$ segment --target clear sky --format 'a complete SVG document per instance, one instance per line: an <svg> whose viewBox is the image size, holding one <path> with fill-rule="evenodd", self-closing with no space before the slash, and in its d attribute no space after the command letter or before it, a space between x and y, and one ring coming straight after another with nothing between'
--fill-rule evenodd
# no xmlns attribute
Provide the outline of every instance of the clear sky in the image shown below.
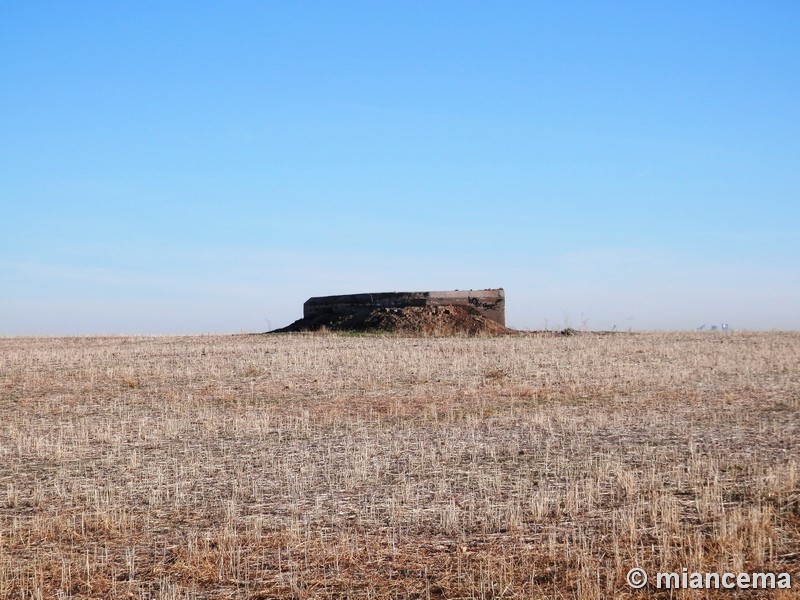
<svg viewBox="0 0 800 600"><path fill-rule="evenodd" d="M725 322L738 329L800 329L800 2L617 2L163 2L35 2L8 0L0 2L0 335L41 334L242 332L281 327L299 317L308 296L376 291L506 288L508 324L521 328L686 329Z"/></svg>

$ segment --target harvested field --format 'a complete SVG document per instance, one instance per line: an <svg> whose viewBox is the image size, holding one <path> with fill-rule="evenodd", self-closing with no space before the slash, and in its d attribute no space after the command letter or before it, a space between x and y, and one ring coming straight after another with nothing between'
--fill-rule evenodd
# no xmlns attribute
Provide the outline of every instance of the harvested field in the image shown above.
<svg viewBox="0 0 800 600"><path fill-rule="evenodd" d="M797 598L800 592L800 333L635 333L482 337L417 337L310 334L255 336L30 338L0 338L0 598L644 598ZM624 579L634 565L649 571L791 572L792 590L631 590Z"/></svg>

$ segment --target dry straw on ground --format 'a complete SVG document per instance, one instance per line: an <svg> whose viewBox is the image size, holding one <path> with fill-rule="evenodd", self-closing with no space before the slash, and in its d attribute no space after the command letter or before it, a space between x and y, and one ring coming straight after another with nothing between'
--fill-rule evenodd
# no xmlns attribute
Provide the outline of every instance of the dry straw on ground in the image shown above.
<svg viewBox="0 0 800 600"><path fill-rule="evenodd" d="M800 584L800 334L708 333L440 338L316 335L201 337L133 337L0 340L0 598L452 598L797 597ZM635 592L625 585L625 574L633 565L654 571L791 571L795 589L782 592Z"/></svg>

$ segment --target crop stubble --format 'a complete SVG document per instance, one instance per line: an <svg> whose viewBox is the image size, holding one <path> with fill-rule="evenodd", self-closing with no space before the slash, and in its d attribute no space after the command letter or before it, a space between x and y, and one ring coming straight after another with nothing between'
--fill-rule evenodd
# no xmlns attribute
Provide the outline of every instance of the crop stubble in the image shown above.
<svg viewBox="0 0 800 600"><path fill-rule="evenodd" d="M0 598L383 598L494 598L505 597L594 598L655 596L654 591L633 592L624 585L625 572L635 565L650 571L791 571L796 589L766 594L770 597L798 597L800 558L800 333L636 333L437 338L331 335L53 338L1 338L0 356ZM719 592L720 598L753 597L754 592ZM672 597L698 597L686 591Z"/></svg>

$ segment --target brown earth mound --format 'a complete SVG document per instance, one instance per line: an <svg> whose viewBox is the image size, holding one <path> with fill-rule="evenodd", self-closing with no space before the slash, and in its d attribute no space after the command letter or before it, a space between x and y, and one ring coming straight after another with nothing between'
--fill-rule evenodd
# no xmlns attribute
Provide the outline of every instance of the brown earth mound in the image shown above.
<svg viewBox="0 0 800 600"><path fill-rule="evenodd" d="M466 308L458 306L442 306L430 307L415 307L381 308L347 315L324 316L314 319L301 318L290 325L275 331L279 333L288 332L317 331L325 329L336 331L371 331L392 332L416 335L456 335L460 334L477 335L502 335L514 332L499 323L475 313Z"/></svg>

